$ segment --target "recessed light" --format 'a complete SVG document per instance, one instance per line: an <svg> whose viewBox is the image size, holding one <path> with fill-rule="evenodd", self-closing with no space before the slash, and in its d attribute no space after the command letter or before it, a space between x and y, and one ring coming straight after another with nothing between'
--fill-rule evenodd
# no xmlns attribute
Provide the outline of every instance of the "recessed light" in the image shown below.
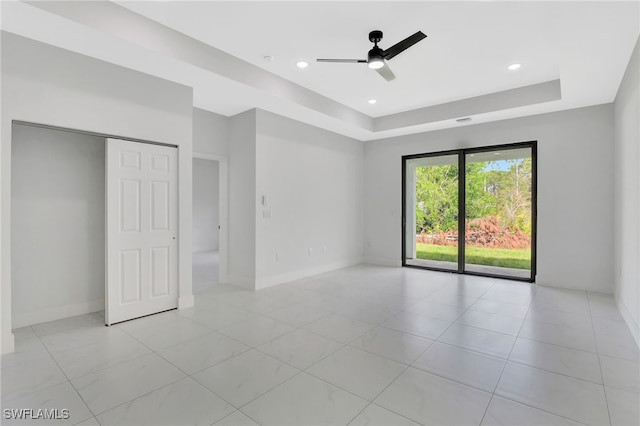
<svg viewBox="0 0 640 426"><path fill-rule="evenodd" d="M513 63L515 64L512 64L507 67L508 69L513 71L519 69L521 66L521 64L517 63Z"/></svg>
<svg viewBox="0 0 640 426"><path fill-rule="evenodd" d="M494 155L497 156L501 155L501 153L499 152L495 152Z"/></svg>
<svg viewBox="0 0 640 426"><path fill-rule="evenodd" d="M304 61L300 61L296 63L296 66L301 69L307 68L309 64L308 62Z"/></svg>
<svg viewBox="0 0 640 426"><path fill-rule="evenodd" d="M377 103L377 100L375 99L370 99L369 98L368 103L372 105Z"/></svg>

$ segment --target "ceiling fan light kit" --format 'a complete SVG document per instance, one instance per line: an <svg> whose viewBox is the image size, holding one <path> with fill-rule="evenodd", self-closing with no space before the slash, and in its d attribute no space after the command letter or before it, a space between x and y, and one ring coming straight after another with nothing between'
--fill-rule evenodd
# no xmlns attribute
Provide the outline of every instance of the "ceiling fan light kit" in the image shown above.
<svg viewBox="0 0 640 426"><path fill-rule="evenodd" d="M419 31L385 50L381 49L377 44L382 40L383 36L382 31L376 30L369 33L369 39L375 46L368 52L367 59L317 59L317 62L352 63L366 63L370 69L374 69L384 78L388 81L394 80L395 76L388 66L386 62L428 36Z"/></svg>

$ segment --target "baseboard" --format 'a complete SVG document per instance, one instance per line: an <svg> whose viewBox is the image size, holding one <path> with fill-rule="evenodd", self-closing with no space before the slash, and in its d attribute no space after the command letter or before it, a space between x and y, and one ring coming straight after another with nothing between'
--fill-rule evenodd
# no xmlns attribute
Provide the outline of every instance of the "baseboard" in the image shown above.
<svg viewBox="0 0 640 426"><path fill-rule="evenodd" d="M400 259L390 258L381 258L368 256L364 259L366 263L372 265L385 266L398 267L402 267L402 262Z"/></svg>
<svg viewBox="0 0 640 426"><path fill-rule="evenodd" d="M87 314L104 310L105 306L104 298L93 301L70 305L41 309L36 312L24 313L13 313L12 322L12 328L14 329L52 321L80 315Z"/></svg>
<svg viewBox="0 0 640 426"><path fill-rule="evenodd" d="M293 271L286 273L261 278L256 280L255 287L258 290L284 283L331 271L352 266L359 264L364 263L364 259L360 257L336 262L328 264L300 270Z"/></svg>
<svg viewBox="0 0 640 426"><path fill-rule="evenodd" d="M635 321L627 307L623 301L616 295L615 299L619 310L638 346L640 349L640 326Z"/></svg>
<svg viewBox="0 0 640 426"><path fill-rule="evenodd" d="M191 307L194 305L194 296L195 295L191 294L190 295L178 297L178 309L183 309Z"/></svg>

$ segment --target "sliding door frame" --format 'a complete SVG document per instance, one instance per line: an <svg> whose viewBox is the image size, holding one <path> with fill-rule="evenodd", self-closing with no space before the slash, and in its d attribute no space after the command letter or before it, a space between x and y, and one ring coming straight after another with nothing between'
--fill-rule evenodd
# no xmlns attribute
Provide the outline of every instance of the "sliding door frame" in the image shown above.
<svg viewBox="0 0 640 426"><path fill-rule="evenodd" d="M402 245L401 252L402 266L406 267L439 271L453 273L488 277L535 283L537 267L537 141L521 142L435 152L402 156L402 191L401 225ZM503 150L520 149L530 147L532 163L532 178L531 191L532 195L531 206L531 262L530 276L526 278L465 270L466 222L466 154ZM407 201L406 174L408 160L441 156L458 155L458 255L457 270L406 264L406 258Z"/></svg>

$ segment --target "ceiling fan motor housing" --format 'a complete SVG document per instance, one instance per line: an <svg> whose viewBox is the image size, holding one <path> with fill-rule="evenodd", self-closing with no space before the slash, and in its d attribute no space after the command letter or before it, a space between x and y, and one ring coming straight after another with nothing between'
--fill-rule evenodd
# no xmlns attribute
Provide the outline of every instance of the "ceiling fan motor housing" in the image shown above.
<svg viewBox="0 0 640 426"><path fill-rule="evenodd" d="M376 46L374 46L368 53L368 63L377 62L381 62L384 58L383 54L383 50Z"/></svg>

